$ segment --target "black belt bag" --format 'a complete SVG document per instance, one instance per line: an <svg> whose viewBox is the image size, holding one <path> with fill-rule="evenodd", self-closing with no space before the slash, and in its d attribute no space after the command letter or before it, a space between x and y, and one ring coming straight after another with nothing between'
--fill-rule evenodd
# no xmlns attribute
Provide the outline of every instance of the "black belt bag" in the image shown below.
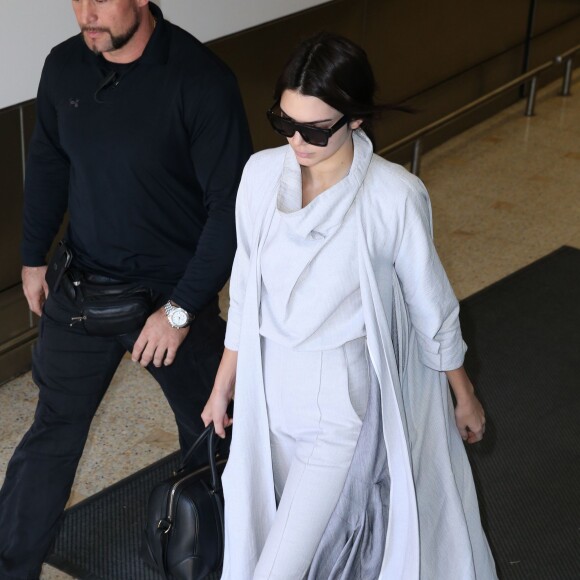
<svg viewBox="0 0 580 580"><path fill-rule="evenodd" d="M70 267L72 252L62 241L48 268L47 281L52 292L61 289L78 311L77 315L71 317L70 326L81 324L88 334L96 336L112 336L124 334L138 330L143 326L153 310L153 293L151 289L96 274L82 272ZM63 260L62 255L65 250L68 258Z"/></svg>
<svg viewBox="0 0 580 580"><path fill-rule="evenodd" d="M126 283L95 275L72 271L65 275L64 285L71 284L75 295L74 302L79 311L79 315L71 318L71 326L81 323L88 334L96 336L112 336L124 334L138 330L143 327L153 308L153 302L152 291L148 288L137 286L133 283Z"/></svg>

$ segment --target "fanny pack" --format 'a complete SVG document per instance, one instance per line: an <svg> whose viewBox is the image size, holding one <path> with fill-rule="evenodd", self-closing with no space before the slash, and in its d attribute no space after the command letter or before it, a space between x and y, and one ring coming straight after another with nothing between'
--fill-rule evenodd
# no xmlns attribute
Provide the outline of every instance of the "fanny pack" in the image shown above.
<svg viewBox="0 0 580 580"><path fill-rule="evenodd" d="M124 334L138 330L143 326L153 310L153 290L138 285L133 282L126 282L105 276L80 271L71 266L72 252L63 240L59 245L48 267L46 279L51 292L62 290L78 313L71 317L70 326L81 324L87 333L96 336L112 336Z"/></svg>

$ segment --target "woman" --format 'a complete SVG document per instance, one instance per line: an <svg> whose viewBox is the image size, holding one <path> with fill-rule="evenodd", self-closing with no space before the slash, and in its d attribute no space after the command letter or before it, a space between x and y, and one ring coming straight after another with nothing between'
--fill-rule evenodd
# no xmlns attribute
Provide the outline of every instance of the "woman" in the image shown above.
<svg viewBox="0 0 580 580"><path fill-rule="evenodd" d="M245 168L238 195L237 210L238 248L232 272L226 346L212 394L201 417L208 425L212 420L219 435L233 422L225 410L236 392L235 426L229 462L224 475L226 548L222 578L236 580L271 578L288 580L313 579L463 580L496 578L493 561L480 522L473 482L461 440L480 441L485 427L484 413L462 365L465 349L458 322L458 304L433 246L429 199L422 182L404 169L373 154L370 123L379 108L372 103L376 82L364 51L345 38L323 33L301 44L277 81L274 105L267 115L274 130L286 137L289 145L255 154ZM458 403L453 411L448 382Z"/></svg>

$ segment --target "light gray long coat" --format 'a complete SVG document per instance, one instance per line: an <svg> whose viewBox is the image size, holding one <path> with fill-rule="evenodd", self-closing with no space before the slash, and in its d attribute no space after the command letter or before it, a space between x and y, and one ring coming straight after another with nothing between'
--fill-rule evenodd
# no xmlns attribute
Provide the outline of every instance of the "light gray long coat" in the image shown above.
<svg viewBox="0 0 580 580"><path fill-rule="evenodd" d="M495 567L481 525L471 471L455 423L448 385L443 371L461 367L465 350L458 322L459 307L433 245L429 197L421 181L401 167L374 155L367 137L360 130L354 133L355 156L348 180L357 187L358 248L360 284L368 347L375 380L361 435L345 487L313 562L310 579L453 580L496 580ZM273 214L280 180L293 180L299 188L299 169L289 145L255 154L247 164L240 187L236 211L238 247L232 273L226 346L238 352L234 432L230 457L224 476L226 546L222 579L250 580L276 512L259 334L260 252Z"/></svg>

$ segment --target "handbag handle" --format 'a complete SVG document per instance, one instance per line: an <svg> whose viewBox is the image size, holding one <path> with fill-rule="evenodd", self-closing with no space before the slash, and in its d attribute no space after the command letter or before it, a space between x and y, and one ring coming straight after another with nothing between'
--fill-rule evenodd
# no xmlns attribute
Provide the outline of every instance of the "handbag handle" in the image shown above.
<svg viewBox="0 0 580 580"><path fill-rule="evenodd" d="M216 437L215 430L212 422L211 426L211 430L208 437L208 448L209 462L211 473L211 486L215 492L220 492L222 487L221 478L218 472L216 461L216 455L218 440L217 442Z"/></svg>
<svg viewBox="0 0 580 580"><path fill-rule="evenodd" d="M199 436L185 455L179 467L175 472L177 474L184 470L192 458L195 453L207 438L207 450L211 475L211 486L214 491L220 491L222 486L216 463L216 453L218 442L213 423L210 423Z"/></svg>

